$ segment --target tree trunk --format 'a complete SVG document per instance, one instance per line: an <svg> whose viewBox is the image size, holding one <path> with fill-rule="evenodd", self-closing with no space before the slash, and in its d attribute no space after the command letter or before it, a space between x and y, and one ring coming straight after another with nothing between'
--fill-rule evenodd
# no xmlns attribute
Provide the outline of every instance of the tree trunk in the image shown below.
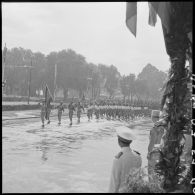
<svg viewBox="0 0 195 195"><path fill-rule="evenodd" d="M186 98L189 91L187 87L187 83L189 80L189 76L187 68L185 67L186 59L186 52L189 46L187 34L184 30L184 24L188 21L185 21L185 11L183 14L182 11L183 7L181 6L173 6L174 11L174 18L172 18L172 28L169 34L166 31L163 26L163 30L167 52L170 57L171 63L171 68L169 73L169 77L162 101L162 106L166 105L163 110L167 113L166 123L167 121L167 126L166 139L162 151L160 161L157 167L161 170L159 171L164 177L163 187L167 192L175 190L180 178L179 175L181 173L181 169L180 156L181 156L183 147L180 143L183 137L186 124L190 122L190 118L186 118L187 111L186 104ZM188 104L191 99L188 100Z"/></svg>

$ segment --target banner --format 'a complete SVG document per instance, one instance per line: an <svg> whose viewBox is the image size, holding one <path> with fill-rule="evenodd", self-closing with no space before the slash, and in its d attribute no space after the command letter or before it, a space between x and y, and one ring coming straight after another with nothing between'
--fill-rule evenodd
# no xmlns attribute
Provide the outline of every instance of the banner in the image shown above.
<svg viewBox="0 0 195 195"><path fill-rule="evenodd" d="M170 32L170 25L171 7L170 2L148 2L149 10L149 22L148 20L149 25L154 26L155 26L157 19L157 13L160 18L163 26L166 28L167 32ZM126 7L126 24L128 28L135 37L136 37L137 21L137 2L127 2Z"/></svg>
<svg viewBox="0 0 195 195"><path fill-rule="evenodd" d="M170 30L170 21L171 11L171 7L170 2L150 2L148 3L149 5L149 24L153 26L155 26L156 22L156 15L157 13L160 18L162 23L162 24L166 29L169 34Z"/></svg>
<svg viewBox="0 0 195 195"><path fill-rule="evenodd" d="M136 37L137 20L137 2L127 2L126 7L126 24L129 29L134 36Z"/></svg>

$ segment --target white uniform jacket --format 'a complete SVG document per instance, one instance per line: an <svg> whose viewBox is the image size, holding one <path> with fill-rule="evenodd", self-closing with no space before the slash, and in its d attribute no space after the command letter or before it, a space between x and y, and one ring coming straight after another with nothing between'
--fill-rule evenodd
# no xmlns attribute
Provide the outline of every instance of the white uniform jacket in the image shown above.
<svg viewBox="0 0 195 195"><path fill-rule="evenodd" d="M113 163L110 181L109 190L110 193L114 193L121 192L125 185L126 179L129 174L129 173L132 168L140 168L142 164L142 162L140 154L134 151L129 147L123 147L120 152L116 155L114 160Z"/></svg>

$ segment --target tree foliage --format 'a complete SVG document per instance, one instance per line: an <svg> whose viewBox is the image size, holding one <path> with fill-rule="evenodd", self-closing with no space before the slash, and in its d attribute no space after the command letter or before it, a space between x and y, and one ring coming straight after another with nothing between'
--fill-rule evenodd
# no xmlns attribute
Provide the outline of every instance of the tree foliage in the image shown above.
<svg viewBox="0 0 195 195"><path fill-rule="evenodd" d="M46 82L49 87L51 92L54 95L54 89L55 67L57 67L57 73L56 82L57 88L63 89L64 99L68 98L68 91L71 89L77 90L81 98L85 92L92 95L90 96L95 99L99 98L102 89L106 90L110 97L114 97L116 93L120 90L124 97L132 101L134 98L139 99L144 99L148 98L147 93L151 94L151 99L158 99L159 95L158 88L162 86L163 79L166 75L151 65L147 65L136 79L135 74L130 74L126 76L121 76L115 65L95 64L86 62L85 57L71 49L65 49L57 52L53 51L46 55L45 55L40 52L33 53L32 51L21 48L13 48L7 52L6 66L5 77L7 81L7 85L6 94L12 94L26 96L28 95L28 85L30 72L30 68L25 68L25 65L30 67L32 62L31 77L31 96L36 96L36 91L41 89ZM155 87L153 83L157 84Z"/></svg>
<svg viewBox="0 0 195 195"><path fill-rule="evenodd" d="M130 74L127 76L122 76L120 80L120 83L121 91L124 96L125 97L123 98L128 97L132 102L135 98L141 101L146 100L148 100L159 101L162 96L162 94L161 90L163 87L164 82L166 81L167 75L165 72L160 71L155 67L150 64L147 64L143 69L139 75L136 78L134 74Z"/></svg>
<svg viewBox="0 0 195 195"><path fill-rule="evenodd" d="M138 93L142 90L144 90L145 96L148 98L152 98L156 100L160 99L161 95L162 97L162 92L159 90L162 88L163 84L165 81L167 77L166 73L163 72L158 70L158 69L150 64L147 64L143 69L141 73L138 75L138 79L140 84L141 85Z"/></svg>
<svg viewBox="0 0 195 195"><path fill-rule="evenodd" d="M183 147L182 140L184 136L184 133L190 133L191 129L190 122L192 117L191 114L191 104L190 99L191 93L188 87L188 83L190 83L191 72L190 68L186 64L187 59L186 57L187 52L192 49L188 33L192 32L192 2L171 2L172 13L170 17L171 23L171 27L170 32L167 32L163 25L163 30L167 52L170 57L171 67L162 100L162 107L164 112L166 125L166 137L164 145L161 152L161 156L159 164L157 165L158 171L164 178L163 188L169 191L175 190L175 189L179 184L182 177L182 165L180 159L182 153Z"/></svg>

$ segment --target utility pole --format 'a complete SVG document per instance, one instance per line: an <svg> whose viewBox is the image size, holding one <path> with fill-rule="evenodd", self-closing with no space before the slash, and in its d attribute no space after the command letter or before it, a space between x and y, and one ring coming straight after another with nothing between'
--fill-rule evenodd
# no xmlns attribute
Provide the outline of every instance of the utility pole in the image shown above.
<svg viewBox="0 0 195 195"><path fill-rule="evenodd" d="M91 87L91 99L93 99L93 91L92 82L92 78L88 77L90 78L87 78L89 86L89 91L90 89ZM90 90L89 92L89 97L90 95Z"/></svg>
<svg viewBox="0 0 195 195"><path fill-rule="evenodd" d="M3 90L2 88L2 93L3 95L5 84L4 76L5 72L5 68L6 58L7 51L6 42L4 47L3 54L3 64L2 77L2 84Z"/></svg>
<svg viewBox="0 0 195 195"><path fill-rule="evenodd" d="M54 103L55 101L55 95L56 85L57 71L57 64L55 64L55 71L54 75L55 73L54 78L54 93L53 98L54 96Z"/></svg>
<svg viewBox="0 0 195 195"><path fill-rule="evenodd" d="M7 51L6 44L6 42L4 47L3 54L3 68L2 79L4 83L4 73L5 69L6 55Z"/></svg>

